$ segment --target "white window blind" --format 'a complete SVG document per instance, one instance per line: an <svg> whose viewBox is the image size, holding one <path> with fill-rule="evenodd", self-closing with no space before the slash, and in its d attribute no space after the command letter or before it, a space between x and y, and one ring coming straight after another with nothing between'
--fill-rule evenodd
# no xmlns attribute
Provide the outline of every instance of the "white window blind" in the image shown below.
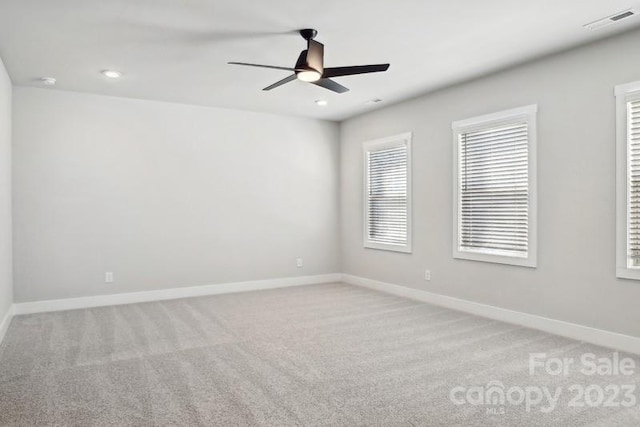
<svg viewBox="0 0 640 427"><path fill-rule="evenodd" d="M640 280L640 81L617 85L615 89L616 101L616 276L620 278Z"/></svg>
<svg viewBox="0 0 640 427"><path fill-rule="evenodd" d="M410 252L410 153L409 140L402 136L365 144L365 224L365 247Z"/></svg>
<svg viewBox="0 0 640 427"><path fill-rule="evenodd" d="M628 217L627 222L627 246L628 268L640 268L640 99L632 101L627 102L627 145L628 149L627 160L628 165L627 168L628 173L627 182L627 213Z"/></svg>
<svg viewBox="0 0 640 427"><path fill-rule="evenodd" d="M454 162L456 185L454 189L454 257L474 260L535 267L535 116L538 108L534 105L453 123L455 148Z"/></svg>
<svg viewBox="0 0 640 427"><path fill-rule="evenodd" d="M460 222L459 245L462 250L476 250L505 255L526 257L528 249L528 123L523 122L514 124L460 134L460 176L459 207Z"/></svg>

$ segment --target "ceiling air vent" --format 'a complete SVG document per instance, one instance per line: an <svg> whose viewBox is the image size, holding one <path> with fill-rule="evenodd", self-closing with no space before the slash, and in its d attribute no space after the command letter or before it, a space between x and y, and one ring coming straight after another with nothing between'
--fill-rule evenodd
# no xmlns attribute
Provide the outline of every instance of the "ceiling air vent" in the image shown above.
<svg viewBox="0 0 640 427"><path fill-rule="evenodd" d="M637 15L636 11L631 9L627 9L629 10L622 11L607 17L584 25L584 28L591 30L596 30L604 27L618 22L625 19Z"/></svg>

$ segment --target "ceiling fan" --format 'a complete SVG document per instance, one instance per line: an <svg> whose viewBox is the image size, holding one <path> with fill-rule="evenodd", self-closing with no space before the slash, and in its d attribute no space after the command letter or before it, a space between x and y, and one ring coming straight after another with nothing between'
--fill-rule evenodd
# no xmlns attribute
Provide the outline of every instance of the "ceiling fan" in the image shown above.
<svg viewBox="0 0 640 427"><path fill-rule="evenodd" d="M350 90L330 78L368 73L383 72L389 68L390 64L381 64L324 68L324 45L314 40L317 34L316 29L303 29L298 32L307 42L307 49L301 52L294 68L238 62L229 62L228 64L292 71L293 74L263 89L266 91L273 89L297 79L302 81L311 83L337 93L343 93Z"/></svg>

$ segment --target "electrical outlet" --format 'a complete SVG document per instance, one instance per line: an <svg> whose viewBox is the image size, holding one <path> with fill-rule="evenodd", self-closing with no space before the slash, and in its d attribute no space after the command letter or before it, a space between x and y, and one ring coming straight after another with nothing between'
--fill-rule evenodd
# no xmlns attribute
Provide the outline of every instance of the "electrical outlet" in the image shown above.
<svg viewBox="0 0 640 427"><path fill-rule="evenodd" d="M114 281L114 277L113 272L105 272L105 283L113 283Z"/></svg>
<svg viewBox="0 0 640 427"><path fill-rule="evenodd" d="M296 264L297 268L302 268L303 266L303 259L301 258L297 258L296 260Z"/></svg>
<svg viewBox="0 0 640 427"><path fill-rule="evenodd" d="M431 279L431 274L430 270L425 270L425 275L424 279L427 281L430 281Z"/></svg>

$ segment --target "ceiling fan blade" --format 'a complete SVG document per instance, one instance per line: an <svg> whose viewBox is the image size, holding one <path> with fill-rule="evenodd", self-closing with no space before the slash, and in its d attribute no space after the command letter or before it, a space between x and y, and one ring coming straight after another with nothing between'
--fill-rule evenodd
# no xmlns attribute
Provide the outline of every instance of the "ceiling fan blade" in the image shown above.
<svg viewBox="0 0 640 427"><path fill-rule="evenodd" d="M256 67L272 69L275 69L289 71L294 71L294 68L276 66L257 64L238 62L228 62L228 64L233 65L238 65Z"/></svg>
<svg viewBox="0 0 640 427"><path fill-rule="evenodd" d="M311 38L308 42L307 65L322 74L324 70L323 62L324 54L324 45L312 39Z"/></svg>
<svg viewBox="0 0 640 427"><path fill-rule="evenodd" d="M327 89L337 93L343 93L349 91L349 89L343 86L332 80L325 78L323 78L319 80L311 83L316 85Z"/></svg>
<svg viewBox="0 0 640 427"><path fill-rule="evenodd" d="M374 65L352 66L339 67L335 67L325 68L324 71L323 78L327 78L360 74L382 72L387 71L390 65L391 64L376 64Z"/></svg>
<svg viewBox="0 0 640 427"><path fill-rule="evenodd" d="M296 80L296 73L292 75L287 77L263 89L264 91L268 91L290 82L294 80Z"/></svg>

